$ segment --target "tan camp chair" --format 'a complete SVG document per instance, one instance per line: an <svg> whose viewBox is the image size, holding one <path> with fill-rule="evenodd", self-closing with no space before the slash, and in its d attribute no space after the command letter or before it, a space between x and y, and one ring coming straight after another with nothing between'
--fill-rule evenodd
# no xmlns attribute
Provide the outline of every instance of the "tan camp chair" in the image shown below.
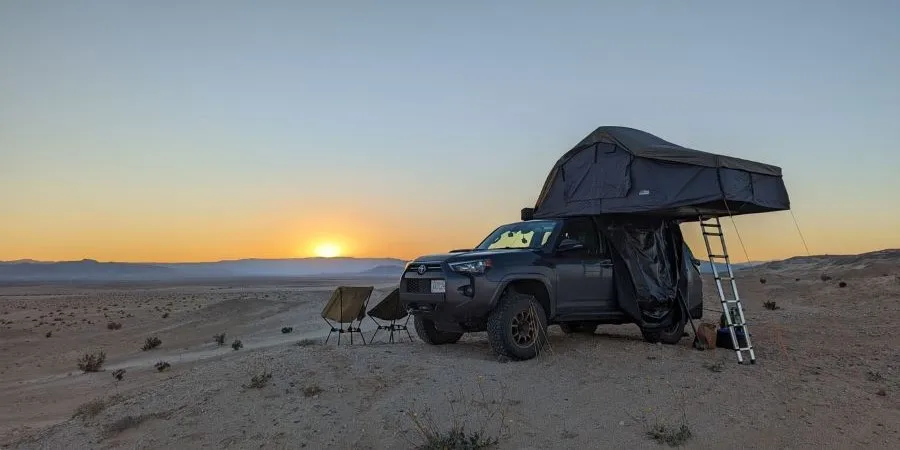
<svg viewBox="0 0 900 450"><path fill-rule="evenodd" d="M368 316L375 322L378 327L375 331L370 339L370 343L380 330L388 330L390 333L389 343L394 343L394 332L406 331L412 343L412 337L407 327L408 322L410 317L400 301L399 292L399 287L392 291L382 300L378 304L368 311ZM404 318L406 319L401 325L396 322ZM377 320L389 321L389 324L383 324Z"/></svg>
<svg viewBox="0 0 900 450"><path fill-rule="evenodd" d="M340 345L341 335L345 333L350 333L351 346L353 342L353 333L359 333L365 345L366 343L360 327L370 295L374 288L373 286L360 287L356 286L339 286L334 292L322 311L321 316L331 328L325 343L329 340L332 333L338 332L338 345ZM332 321L340 325L336 328ZM343 329L343 324L348 324L347 328ZM358 322L356 326L352 326L354 322Z"/></svg>

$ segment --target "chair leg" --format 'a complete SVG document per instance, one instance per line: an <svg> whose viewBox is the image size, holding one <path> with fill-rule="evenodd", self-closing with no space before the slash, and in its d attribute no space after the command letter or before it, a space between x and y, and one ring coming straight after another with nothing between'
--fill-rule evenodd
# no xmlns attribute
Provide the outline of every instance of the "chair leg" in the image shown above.
<svg viewBox="0 0 900 450"><path fill-rule="evenodd" d="M333 325L328 320L323 318L330 328L330 330L326 338L325 344L327 344L333 332L334 334L335 330L335 329Z"/></svg>
<svg viewBox="0 0 900 450"><path fill-rule="evenodd" d="M410 319L411 316L407 315L403 325L402 324L402 328L407 334L411 343L413 342L413 338L408 328L408 323Z"/></svg>

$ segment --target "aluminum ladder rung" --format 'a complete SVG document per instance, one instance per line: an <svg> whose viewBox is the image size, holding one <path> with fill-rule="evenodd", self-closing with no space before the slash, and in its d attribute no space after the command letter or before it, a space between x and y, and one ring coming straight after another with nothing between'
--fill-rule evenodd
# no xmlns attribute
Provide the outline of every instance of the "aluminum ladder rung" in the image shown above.
<svg viewBox="0 0 900 450"><path fill-rule="evenodd" d="M733 270L728 254L724 233L718 217L707 218L700 216L701 233L706 247L708 257L725 318L725 323L732 341L732 347L735 351L738 363L743 364L744 360L744 353L748 354L750 363L754 364L756 360L750 334L738 292ZM709 236L718 236L723 254L715 254L710 243ZM733 298L727 298L723 285L723 281L730 282ZM715 259L724 260L725 270L720 272L713 260ZM739 345L739 340L737 334L738 329L743 333L744 346Z"/></svg>

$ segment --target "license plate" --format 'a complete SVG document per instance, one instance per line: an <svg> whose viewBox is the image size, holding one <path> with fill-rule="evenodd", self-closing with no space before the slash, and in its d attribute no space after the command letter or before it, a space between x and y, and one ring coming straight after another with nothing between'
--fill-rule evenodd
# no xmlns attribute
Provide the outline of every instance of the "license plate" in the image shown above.
<svg viewBox="0 0 900 450"><path fill-rule="evenodd" d="M444 280L431 280L431 293L445 293L446 285L446 281Z"/></svg>

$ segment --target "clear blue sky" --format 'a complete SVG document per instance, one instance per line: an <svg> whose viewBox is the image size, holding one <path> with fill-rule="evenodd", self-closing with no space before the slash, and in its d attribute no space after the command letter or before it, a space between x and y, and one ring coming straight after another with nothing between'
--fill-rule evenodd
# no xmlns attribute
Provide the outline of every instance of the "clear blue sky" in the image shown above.
<svg viewBox="0 0 900 450"><path fill-rule="evenodd" d="M519 208L532 204L554 160L599 124L641 128L679 144L782 166L795 211L814 253L857 252L900 245L900 5L897 1L836 2L638 1L633 2L223 1L149 2L123 1L9 1L0 6L0 258L155 260L185 260L306 255L318 243L335 240L348 254L406 256L475 244L497 224L518 219ZM804 252L788 213L738 220L755 260Z"/></svg>

